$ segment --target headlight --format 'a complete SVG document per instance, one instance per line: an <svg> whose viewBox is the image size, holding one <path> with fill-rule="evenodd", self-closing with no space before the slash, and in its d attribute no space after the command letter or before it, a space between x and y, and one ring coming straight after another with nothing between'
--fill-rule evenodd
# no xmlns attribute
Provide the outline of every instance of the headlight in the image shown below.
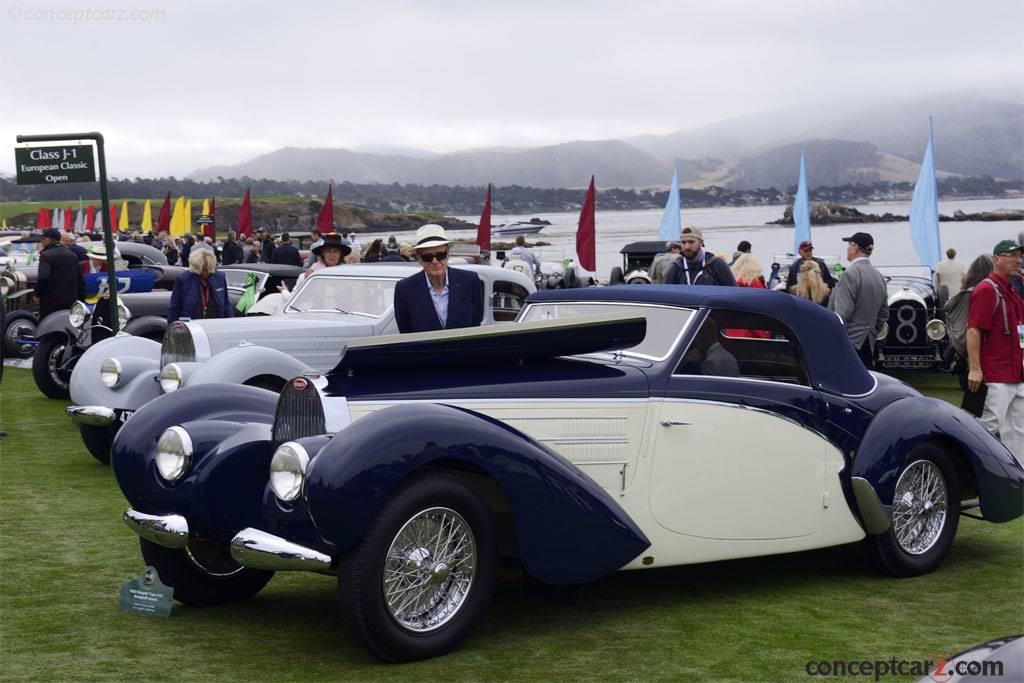
<svg viewBox="0 0 1024 683"><path fill-rule="evenodd" d="M293 501L299 497L302 491L306 467L309 462L309 457L304 448L295 442L287 442L277 448L272 458L270 469L270 482L275 495L281 500L287 502Z"/></svg>
<svg viewBox="0 0 1024 683"><path fill-rule="evenodd" d="M5 277L0 277L0 295L6 296L10 290L11 286L10 280Z"/></svg>
<svg viewBox="0 0 1024 683"><path fill-rule="evenodd" d="M161 388L164 393L171 393L181 387L183 374L181 368L176 364L172 363L164 366L160 371L159 381Z"/></svg>
<svg viewBox="0 0 1024 683"><path fill-rule="evenodd" d="M117 307L118 313L119 329L123 329L131 317L131 313L125 304L118 298Z"/></svg>
<svg viewBox="0 0 1024 683"><path fill-rule="evenodd" d="M883 322L882 326L877 334L876 341L884 341L888 337L889 331L889 327L888 322Z"/></svg>
<svg viewBox="0 0 1024 683"><path fill-rule="evenodd" d="M185 429L179 426L171 426L161 434L157 444L156 461L157 468L161 477L170 482L178 481L186 472L190 463L193 451L192 441Z"/></svg>
<svg viewBox="0 0 1024 683"><path fill-rule="evenodd" d="M926 334L931 341L941 341L946 335L946 327L943 321L937 319L933 319L927 323L925 328Z"/></svg>
<svg viewBox="0 0 1024 683"><path fill-rule="evenodd" d="M73 327L77 329L82 327L89 315L89 311L87 305L81 301L76 301L71 307L69 311L69 324Z"/></svg>
<svg viewBox="0 0 1024 683"><path fill-rule="evenodd" d="M103 385L109 388L114 388L120 383L122 368L118 360L114 358L107 358L102 363L100 369L101 381Z"/></svg>

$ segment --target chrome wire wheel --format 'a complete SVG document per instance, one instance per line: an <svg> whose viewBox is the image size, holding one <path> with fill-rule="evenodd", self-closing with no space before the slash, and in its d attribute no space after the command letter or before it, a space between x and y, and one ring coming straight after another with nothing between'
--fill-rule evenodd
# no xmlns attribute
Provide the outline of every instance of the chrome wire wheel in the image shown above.
<svg viewBox="0 0 1024 683"><path fill-rule="evenodd" d="M395 536L385 557L382 584L385 605L392 619L402 628L415 633L425 633L438 629L454 617L466 602L472 588L477 566L477 545L470 526L458 512L446 507L432 507L419 512L406 522Z"/></svg>
<svg viewBox="0 0 1024 683"><path fill-rule="evenodd" d="M930 460L917 460L909 465L901 474L896 485L892 514L893 530L897 542L904 551L912 555L921 555L929 551L940 538L947 521L948 507L947 483L939 467Z"/></svg>

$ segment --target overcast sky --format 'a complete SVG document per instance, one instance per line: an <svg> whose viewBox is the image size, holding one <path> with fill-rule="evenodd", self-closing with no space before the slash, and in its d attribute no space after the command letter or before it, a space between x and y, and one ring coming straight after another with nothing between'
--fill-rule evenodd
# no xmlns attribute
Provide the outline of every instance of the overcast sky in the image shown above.
<svg viewBox="0 0 1024 683"><path fill-rule="evenodd" d="M184 175L198 167L242 161L284 146L417 147L442 152L481 146L526 146L674 131L745 114L814 101L813 107L842 106L852 97L915 96L969 88L994 95L1024 94L1024 4L1021 0L725 1L436 0L328 2L156 2L48 0L0 0L0 172L13 173L15 134L98 130L106 136L109 173L118 177Z"/></svg>

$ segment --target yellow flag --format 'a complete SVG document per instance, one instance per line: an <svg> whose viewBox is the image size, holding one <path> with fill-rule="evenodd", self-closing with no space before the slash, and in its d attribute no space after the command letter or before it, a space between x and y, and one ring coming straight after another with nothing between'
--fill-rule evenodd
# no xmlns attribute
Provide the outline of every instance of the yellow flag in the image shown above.
<svg viewBox="0 0 1024 683"><path fill-rule="evenodd" d="M188 233L192 233L192 213L191 200L190 198L185 201L185 212L184 216L185 222L185 228L184 232Z"/></svg>
<svg viewBox="0 0 1024 683"><path fill-rule="evenodd" d="M185 227L184 213L185 209L183 197L179 197L175 203L170 224L170 236L174 237L183 235L186 232Z"/></svg>
<svg viewBox="0 0 1024 683"><path fill-rule="evenodd" d="M128 204L126 200L122 204L119 217L118 230L121 231L129 231L128 208Z"/></svg>
<svg viewBox="0 0 1024 683"><path fill-rule="evenodd" d="M3 220L2 218L2 224L0 224L0 228L5 229L8 227L7 220L5 217Z"/></svg>
<svg viewBox="0 0 1024 683"><path fill-rule="evenodd" d="M141 228L144 233L151 233L153 228L152 224L151 205L151 200L147 199L144 205L143 214L141 224Z"/></svg>

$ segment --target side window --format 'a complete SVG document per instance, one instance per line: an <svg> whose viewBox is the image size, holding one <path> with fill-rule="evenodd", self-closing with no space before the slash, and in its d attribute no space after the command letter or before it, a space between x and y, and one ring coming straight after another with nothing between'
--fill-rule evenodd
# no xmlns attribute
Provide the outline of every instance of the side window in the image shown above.
<svg viewBox="0 0 1024 683"><path fill-rule="evenodd" d="M678 375L707 375L725 377L737 377L805 385L810 385L802 352L792 332L778 321L768 316L715 309L705 320L674 373Z"/></svg>
<svg viewBox="0 0 1024 683"><path fill-rule="evenodd" d="M514 283L503 281L495 281L493 285L492 304L494 322L514 321L518 315L529 293L523 286Z"/></svg>

